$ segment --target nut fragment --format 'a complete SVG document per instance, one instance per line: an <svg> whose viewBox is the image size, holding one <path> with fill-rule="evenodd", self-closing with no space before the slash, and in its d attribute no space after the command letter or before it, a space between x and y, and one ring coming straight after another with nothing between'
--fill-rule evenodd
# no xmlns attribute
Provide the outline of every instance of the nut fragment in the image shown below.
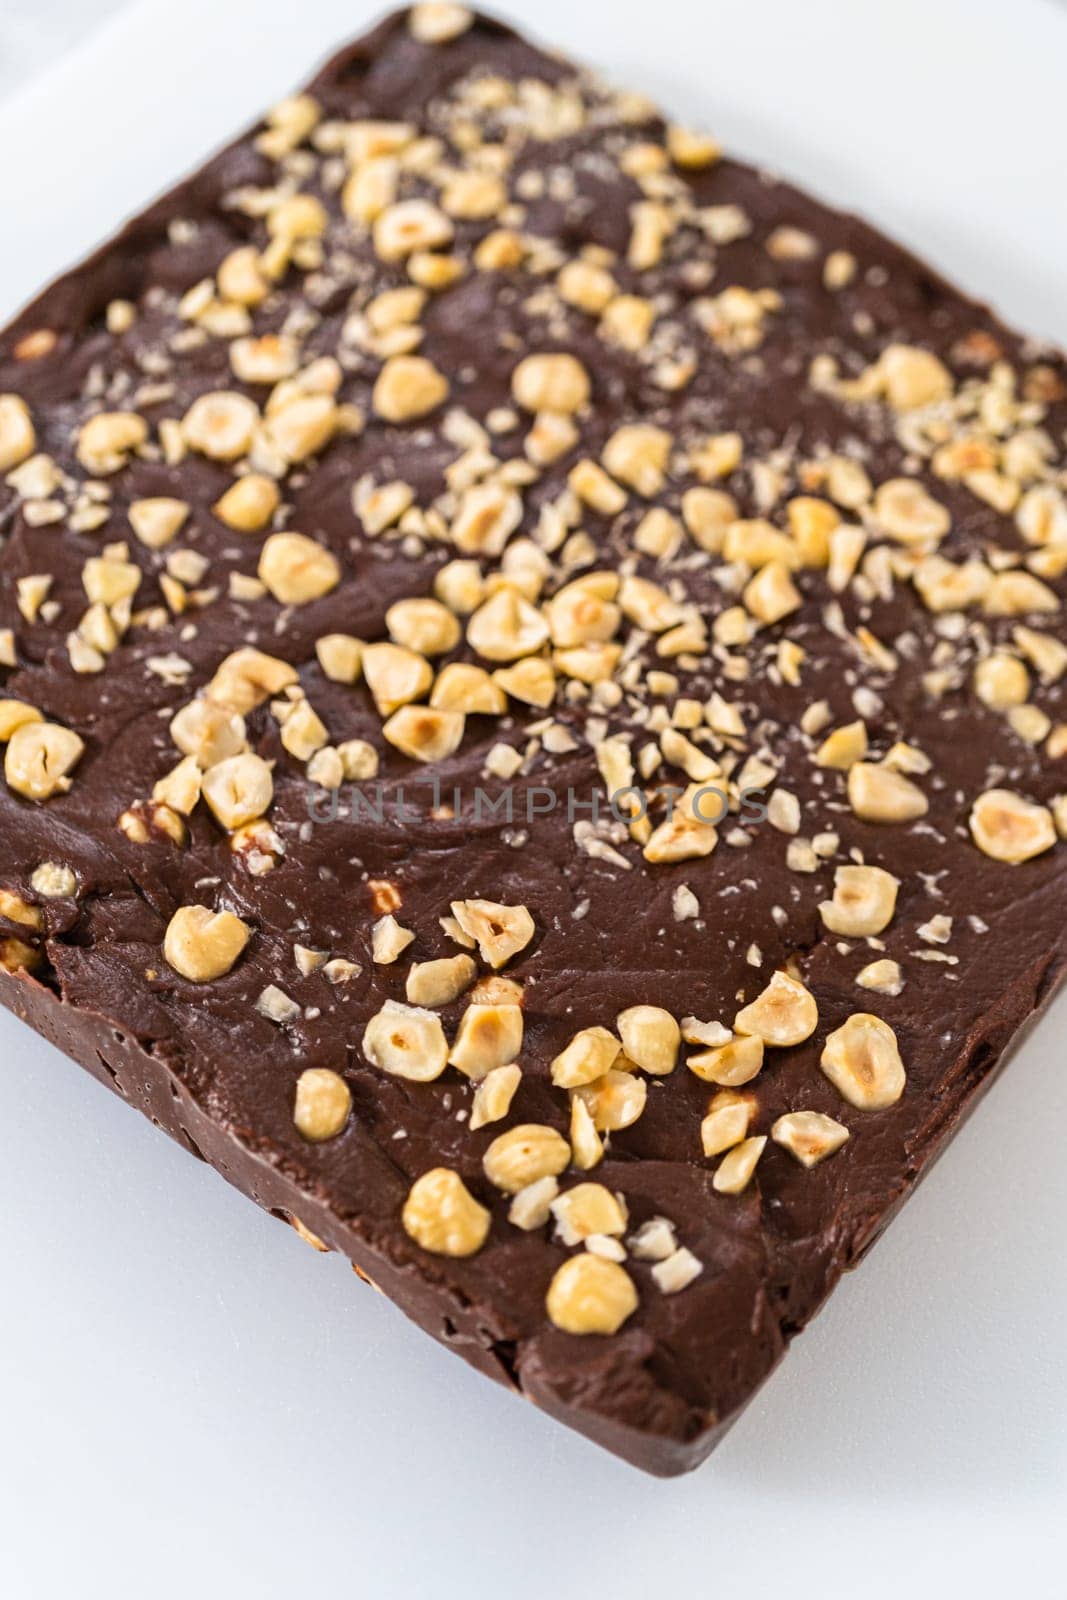
<svg viewBox="0 0 1067 1600"><path fill-rule="evenodd" d="M373 232L375 252L384 261L399 261L417 251L425 251L450 242L453 236L453 225L445 213L426 199L414 198L389 205L376 219Z"/></svg>
<svg viewBox="0 0 1067 1600"><path fill-rule="evenodd" d="M856 976L855 982L859 986L894 997L902 993L904 982L899 962L888 959L880 959L865 966Z"/></svg>
<svg viewBox="0 0 1067 1600"><path fill-rule="evenodd" d="M848 798L853 811L861 820L880 823L898 823L912 821L924 816L928 810L928 801L920 788L907 777L884 764L858 762L850 767L848 778Z"/></svg>
<svg viewBox="0 0 1067 1600"><path fill-rule="evenodd" d="M5 698L0 700L0 744L9 741L19 727L32 723L41 724L44 720L42 713L33 705L14 699Z"/></svg>
<svg viewBox="0 0 1067 1600"><path fill-rule="evenodd" d="M297 681L297 671L288 663L250 647L243 647L223 659L204 691L205 698L212 703L243 716Z"/></svg>
<svg viewBox="0 0 1067 1600"><path fill-rule="evenodd" d="M362 668L363 644L358 638L344 634L331 634L320 637L316 642L316 653L319 664L325 676L334 682L351 685L358 680Z"/></svg>
<svg viewBox="0 0 1067 1600"><path fill-rule="evenodd" d="M396 602L387 610L385 620L390 635L395 643L425 656L432 656L445 653L453 649L460 640L460 628L457 619L441 602L431 598L412 598Z"/></svg>
<svg viewBox="0 0 1067 1600"><path fill-rule="evenodd" d="M213 391L199 397L185 414L181 424L183 438L190 448L218 461L233 461L247 453L251 446L255 429L259 421L259 410L247 397L235 391Z"/></svg>
<svg viewBox="0 0 1067 1600"><path fill-rule="evenodd" d="M552 1203L550 1208L562 1243L569 1247L582 1243L593 1235L621 1236L625 1232L628 1222L628 1214L620 1199L602 1184L591 1182L582 1182L560 1194Z"/></svg>
<svg viewBox="0 0 1067 1600"><path fill-rule="evenodd" d="M395 356L387 360L374 386L372 404L376 413L391 423L400 423L424 416L438 407L448 398L449 382L426 358L415 356Z"/></svg>
<svg viewBox="0 0 1067 1600"><path fill-rule="evenodd" d="M380 1011L370 1019L363 1034L362 1047L366 1058L382 1071L415 1082L429 1082L439 1077L448 1063L448 1045L440 1019L432 1011L387 1000Z"/></svg>
<svg viewBox="0 0 1067 1600"><path fill-rule="evenodd" d="M785 1114L775 1121L771 1129L771 1139L789 1151L806 1168L813 1167L840 1148L849 1138L849 1130L834 1119L822 1113L811 1111L798 1111Z"/></svg>
<svg viewBox="0 0 1067 1600"><path fill-rule="evenodd" d="M272 534L263 545L258 566L258 576L276 600L284 604L303 604L322 597L335 588L341 579L340 567L335 555L315 540L295 531Z"/></svg>
<svg viewBox="0 0 1067 1600"><path fill-rule="evenodd" d="M549 626L542 614L510 586L501 589L476 610L468 622L467 639L476 652L490 661L510 662L532 654L543 646L549 638Z"/></svg>
<svg viewBox="0 0 1067 1600"><path fill-rule="evenodd" d="M273 480L261 474L251 473L237 479L223 494L212 508L215 515L229 527L241 532L258 532L268 524L280 504L280 493Z"/></svg>
<svg viewBox="0 0 1067 1600"><path fill-rule="evenodd" d="M497 1137L488 1147L483 1158L483 1170L495 1187L509 1194L515 1194L528 1185L546 1176L557 1176L570 1164L570 1144L554 1129L544 1124L520 1124Z"/></svg>
<svg viewBox="0 0 1067 1600"><path fill-rule="evenodd" d="M680 1028L671 1013L660 1007L648 1005L637 1005L624 1010L615 1020L626 1056L641 1069L654 1075L666 1075L674 1070L681 1038Z"/></svg>
<svg viewBox="0 0 1067 1600"><path fill-rule="evenodd" d="M511 390L516 403L527 411L571 414L580 410L588 403L591 391L590 379L585 367L574 356L564 353L529 355L519 362L512 375Z"/></svg>
<svg viewBox="0 0 1067 1600"><path fill-rule="evenodd" d="M42 721L23 721L11 732L5 755L4 770L7 783L13 791L32 801L44 801L57 794L67 792L71 786L70 774L82 756L85 747L81 738L71 730L60 725Z"/></svg>
<svg viewBox="0 0 1067 1600"><path fill-rule="evenodd" d="M847 771L866 755L868 747L868 738L865 724L860 720L836 729L824 739L813 757L815 764L821 767Z"/></svg>
<svg viewBox="0 0 1067 1600"><path fill-rule="evenodd" d="M766 1136L754 1136L746 1139L731 1149L720 1163L712 1179L713 1187L717 1192L732 1195L740 1193L746 1188L751 1179L767 1141Z"/></svg>
<svg viewBox="0 0 1067 1600"><path fill-rule="evenodd" d="M230 971L246 947L252 932L241 919L229 911L214 912L202 905L181 906L172 916L165 934L163 953L169 965L184 978L197 983L213 981Z"/></svg>
<svg viewBox="0 0 1067 1600"><path fill-rule="evenodd" d="M1052 814L1045 806L1029 802L1010 790L996 789L984 792L976 801L970 815L970 829L975 842L983 853L1001 862L1016 864L1027 861L1051 848L1056 843L1056 831Z"/></svg>
<svg viewBox="0 0 1067 1600"><path fill-rule="evenodd" d="M823 923L831 932L846 937L864 937L878 934L888 926L895 912L899 880L881 868L870 866L847 865L836 868L833 899L821 903L819 909Z"/></svg>
<svg viewBox="0 0 1067 1600"><path fill-rule="evenodd" d="M372 931L372 958L376 965L392 965L414 940L415 936L411 930L402 926L391 913L387 913L374 924Z"/></svg>
<svg viewBox="0 0 1067 1600"><path fill-rule="evenodd" d="M131 453L145 444L148 437L148 427L143 417L134 412L107 412L91 417L79 431L77 449L78 460L85 469L95 476L107 476L117 472L125 466Z"/></svg>
<svg viewBox="0 0 1067 1600"><path fill-rule="evenodd" d="M435 1168L422 1175L412 1186L402 1211L402 1223L407 1234L423 1249L434 1254L455 1257L470 1256L482 1248L488 1235L491 1219L490 1212L473 1197L457 1173L447 1168Z"/></svg>
<svg viewBox="0 0 1067 1600"><path fill-rule="evenodd" d="M233 831L264 815L270 807L273 797L273 779L268 763L252 752L243 752L211 766L202 779L202 793L213 814L223 827Z"/></svg>
<svg viewBox="0 0 1067 1600"><path fill-rule="evenodd" d="M531 1231L543 1227L549 1220L551 1203L560 1190L555 1177L550 1176L539 1180L522 1190L513 1198L508 1211L508 1221L524 1231Z"/></svg>
<svg viewBox="0 0 1067 1600"><path fill-rule="evenodd" d="M515 1062L521 1050L523 1037L523 1012L518 1004L489 1004L471 1003L464 1011L449 1058L450 1063L471 1079L479 1080L496 1068Z"/></svg>
<svg viewBox="0 0 1067 1600"><path fill-rule="evenodd" d="M435 762L444 760L458 749L463 737L465 722L464 714L421 706L406 705L395 712L382 727L383 736L398 749L413 760L424 762Z"/></svg>
<svg viewBox="0 0 1067 1600"><path fill-rule="evenodd" d="M521 1070L517 1064L512 1063L492 1068L478 1084L472 1104L469 1125L471 1131L477 1131L480 1127L503 1119L507 1114L522 1077Z"/></svg>
<svg viewBox="0 0 1067 1600"><path fill-rule="evenodd" d="M464 6L444 0L423 0L412 8L409 17L409 28L413 37L421 43L438 44L445 43L461 35L471 27L474 21L473 13Z"/></svg>
<svg viewBox="0 0 1067 1600"><path fill-rule="evenodd" d="M634 1124L644 1112L647 1098L647 1082L629 1071L613 1069L594 1081L580 1086L573 1091L574 1098L582 1100L589 1112L596 1131L619 1131Z"/></svg>
<svg viewBox="0 0 1067 1600"><path fill-rule="evenodd" d="M40 932L43 927L43 915L39 907L30 904L18 894L0 886L0 918Z"/></svg>
<svg viewBox="0 0 1067 1600"><path fill-rule="evenodd" d="M619 1056L621 1047L618 1039L605 1028L593 1025L579 1031L551 1063L551 1077L554 1085L561 1088L575 1088L600 1078L612 1067Z"/></svg>
<svg viewBox="0 0 1067 1600"><path fill-rule="evenodd" d="M880 374L890 406L896 410L905 411L936 403L950 396L953 389L953 376L937 356L922 347L894 343L885 349L879 361Z"/></svg>
<svg viewBox="0 0 1067 1600"><path fill-rule="evenodd" d="M163 548L175 538L188 518L190 508L187 502L177 498L161 496L136 500L129 505L128 515L130 524L138 540L147 547L153 549Z"/></svg>
<svg viewBox="0 0 1067 1600"><path fill-rule="evenodd" d="M638 1307L638 1294L631 1278L621 1265L583 1251L564 1262L554 1275L546 1299L546 1309L552 1324L564 1331L579 1335L595 1334L608 1335L615 1333Z"/></svg>
<svg viewBox="0 0 1067 1600"><path fill-rule="evenodd" d="M406 999L410 1004L421 1007L435 1007L449 1004L458 998L474 981L477 971L475 963L469 955L462 953L454 956L413 964L407 975L405 987Z"/></svg>
<svg viewBox="0 0 1067 1600"><path fill-rule="evenodd" d="M452 902L451 910L462 932L477 943L482 958L495 970L502 967L529 944L536 930L534 920L525 906L506 905L486 900L470 899Z"/></svg>
<svg viewBox="0 0 1067 1600"><path fill-rule="evenodd" d="M776 971L769 984L754 1001L737 1013L733 1023L736 1032L758 1035L768 1046L785 1047L801 1043L813 1033L818 1023L818 1009L814 998L804 985L784 972Z"/></svg>
<svg viewBox="0 0 1067 1600"><path fill-rule="evenodd" d="M5 473L17 467L32 455L36 447L36 435L30 411L21 397L9 393L0 395L0 473Z"/></svg>
<svg viewBox="0 0 1067 1600"><path fill-rule="evenodd" d="M170 724L170 736L183 755L192 756L203 769L209 769L240 753L246 746L245 724L242 716L206 699L192 701L176 713Z"/></svg>
<svg viewBox="0 0 1067 1600"><path fill-rule="evenodd" d="M1026 665L1016 657L997 651L977 664L974 675L975 692L980 700L991 709L1001 711L1020 706L1026 702L1030 691L1030 680Z"/></svg>
<svg viewBox="0 0 1067 1600"><path fill-rule="evenodd" d="M755 1078L762 1068L764 1056L764 1042L758 1033L741 1034L724 1044L698 1052L687 1059L686 1065L695 1075L704 1081L732 1088L739 1087Z"/></svg>
<svg viewBox="0 0 1067 1600"><path fill-rule="evenodd" d="M704 1156L709 1158L720 1154L738 1144L746 1137L750 1118L750 1107L742 1098L711 1108L701 1123L701 1138Z"/></svg>
<svg viewBox="0 0 1067 1600"><path fill-rule="evenodd" d="M70 867L55 862L47 861L41 863L34 871L30 879L31 886L36 894L44 898L68 898L76 895L78 884L76 875Z"/></svg>
<svg viewBox="0 0 1067 1600"><path fill-rule="evenodd" d="M293 1118L295 1126L304 1138L312 1142L321 1142L332 1138L341 1132L351 1112L352 1099L350 1090L342 1077L333 1070L324 1068L309 1068L302 1072L297 1082Z"/></svg>
<svg viewBox="0 0 1067 1600"><path fill-rule="evenodd" d="M378 642L366 646L362 653L363 674L380 714L384 717L426 694L433 680L433 669L425 658L404 647L386 642Z"/></svg>
<svg viewBox="0 0 1067 1600"><path fill-rule="evenodd" d="M906 1076L893 1029L881 1019L869 1013L854 1013L843 1025L828 1036L820 1060L823 1072L850 1104L861 1110L883 1109L897 1102L904 1091Z"/></svg>
<svg viewBox="0 0 1067 1600"><path fill-rule="evenodd" d="M915 480L908 478L897 478L882 484L876 492L873 507L874 517L880 529L902 544L922 546L935 545L947 534L951 526L951 517L946 507L936 500Z"/></svg>

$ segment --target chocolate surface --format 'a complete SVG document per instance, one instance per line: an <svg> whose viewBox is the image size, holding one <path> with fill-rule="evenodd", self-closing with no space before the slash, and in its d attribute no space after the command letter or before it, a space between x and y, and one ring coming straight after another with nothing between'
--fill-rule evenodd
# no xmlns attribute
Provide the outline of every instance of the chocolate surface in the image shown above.
<svg viewBox="0 0 1067 1600"><path fill-rule="evenodd" d="M679 1472L699 1462L941 1148L1063 974L1064 853L1054 834L1025 862L990 859L969 824L978 797L1004 790L1055 815L1064 780L1064 443L1067 370L871 229L739 164L679 141L655 113L480 17L430 41L422 7L341 52L312 82L309 126L285 108L138 217L94 258L53 285L0 335L0 393L25 402L35 439L0 482L0 630L11 629L0 699L26 703L85 742L66 791L36 801L0 783L0 997L257 1200L342 1252L428 1331L553 1414L652 1472ZM626 1201L626 1238L664 1217L701 1271L674 1294L628 1249L638 1307L612 1335L564 1332L545 1312L549 1283L576 1250L552 1225L520 1229L482 1163L496 1136L523 1123L571 1133L571 1102L550 1067L576 1033L640 1004L726 1026L787 965L816 1000L818 1027L798 1045L767 1049L761 1072L744 1086L752 1137L793 1111L822 1112L849 1131L844 1145L809 1169L771 1138L741 1193L718 1193L700 1127L716 1088L686 1068L647 1076L643 1114L607 1135L598 1165L558 1175L560 1189L594 1180ZM369 686L328 677L315 647L327 636L384 641L391 605L436 593L455 559L476 561L483 604L501 573L539 605L587 573L644 578L662 589L694 640L672 655L627 611L607 636L538 647L557 672L553 704L468 714L453 752L421 762L391 744ZM386 1001L404 1002L409 966L461 951L440 919L471 897L528 909L536 932L502 972L522 989L521 1081L504 1119L469 1128L476 1084L452 1066L427 1083L386 1073L367 1058L363 1030ZM202 799L171 833L152 790L180 761L170 723L248 645L290 665L333 750L362 739L377 751L381 809L329 791L291 748L281 687L245 713L247 748L273 765L269 831L239 849ZM734 804L711 853L659 861L607 805L604 743L629 749L656 829L667 801L702 770L669 729L713 761ZM827 1037L856 1013L874 1013L893 1030L907 1077L901 1097L879 1111L852 1106L819 1067ZM491 1214L485 1245L463 1258L422 1250L400 1220L412 1183L438 1167L454 1170ZM576 356L592 389L559 456L541 462L512 375L536 352ZM408 256L384 256L375 218L352 216L351 180L372 163L395 202L423 198L449 218L451 234L423 252L457 264L453 282ZM860 721L878 771L905 769L928 803L912 821L867 821L852 808L847 771L814 760L827 734ZM173 913L192 904L235 913L251 937L231 969L205 983L183 978L162 955ZM670 437L662 473L600 506L568 484L577 463L609 461L617 429L639 421ZM333 553L340 581L315 599L286 603L256 579L266 538L296 529ZM899 879L894 916L877 936L834 934L821 916L839 868L864 863ZM232 461L205 455L182 424L199 395L246 395L266 421ZM310 374L303 391L332 397L327 436L302 459L279 459L265 433L287 398L275 388ZM411 353L448 379L448 399L417 418L390 420L374 393L384 363ZM336 1136L310 1143L293 1123L297 1081L305 1068L332 1069L349 1088L352 1110ZM502 549L457 544L465 493L477 482L508 487L521 504ZM279 506L259 532L236 531L215 509L246 466L278 482ZM83 426L100 412L143 417L146 434L113 464L85 455ZM86 565L120 542L139 575L131 603L96 601ZM791 503L804 496L861 535L808 560ZM223 262L247 245L270 264L262 300L243 308L223 292ZM255 383L234 372L233 342L277 333L292 369ZM914 479L947 515L910 532L877 493L897 478ZM155 549L135 534L138 503L163 496L188 508L172 540ZM694 534L684 496L698 486L733 499L719 536ZM797 600L778 621L761 617L752 578L783 566ZM610 280L595 311L575 302L564 270L579 259ZM371 929L388 912L414 937L394 963L376 961ZM367 308L426 273L425 301L406 322ZM1003 656L1026 667L1023 695L991 693L979 666ZM396 521L375 532L368 490L400 482L410 491ZM296 194L320 202L326 231L278 222ZM654 554L642 522L654 507L671 513L678 537ZM462 610L459 642L432 659L503 666L472 646ZM869 990L855 979L876 960L898 962L901 984ZM587 643L623 646L607 667L565 654ZM335 982L293 946L358 967ZM450 1043L472 996L437 1007ZM456 180L499 178L492 205ZM767 817L740 803L744 787L760 790Z"/></svg>

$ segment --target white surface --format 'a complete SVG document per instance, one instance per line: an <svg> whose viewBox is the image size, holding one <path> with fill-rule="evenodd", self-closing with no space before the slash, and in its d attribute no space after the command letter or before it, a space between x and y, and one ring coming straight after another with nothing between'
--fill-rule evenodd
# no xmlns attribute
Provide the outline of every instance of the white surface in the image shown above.
<svg viewBox="0 0 1067 1600"><path fill-rule="evenodd" d="M1063 1004L1044 1024L861 1271L845 1283L708 1465L686 1480L658 1484L603 1455L468 1371L362 1286L336 1257L320 1258L7 1016L0 1019L1 1278L0 1595L25 1600L312 1595L551 1597L785 1593L799 1600L955 1592L979 1600L1023 1579L1030 1600L1062 1594L1060 1530L1067 1505L1063 1246L1067 1185L1061 1133L1067 1114ZM540 33L842 203L862 207L1027 328L1067 340L1067 224L1060 167L1067 19L1041 0L811 0L742 5L533 0L507 8ZM186 0L137 6L0 113L0 149L19 148L19 163L5 163L0 315L233 129L374 13L358 0Z"/></svg>
<svg viewBox="0 0 1067 1600"><path fill-rule="evenodd" d="M104 20L130 0L7 0L0 12L0 100L17 91L33 76L45 70L63 56L75 42L93 33Z"/></svg>

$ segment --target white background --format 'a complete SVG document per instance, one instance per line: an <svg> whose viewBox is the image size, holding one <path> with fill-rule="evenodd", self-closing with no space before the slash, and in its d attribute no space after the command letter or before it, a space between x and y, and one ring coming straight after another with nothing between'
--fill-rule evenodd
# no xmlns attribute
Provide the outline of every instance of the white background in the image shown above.
<svg viewBox="0 0 1067 1600"><path fill-rule="evenodd" d="M1062 1595L1067 1403L1063 1355L1067 1002L1055 1009L859 1274L844 1284L710 1462L691 1478L656 1483L602 1454L472 1373L413 1329L334 1257L320 1258L5 1015L0 1026L0 1594L13 1600L356 1594L369 1597L559 1597L786 1593L797 1600L958 1593L979 1600L1020 1584L1032 1600ZM1025 327L1067 341L1067 215L1062 176L1067 17L1046 0L700 0L531 0L499 8L758 159L881 221ZM1 316L373 16L362 0L150 0L96 25L119 1L5 0L0 26Z"/></svg>

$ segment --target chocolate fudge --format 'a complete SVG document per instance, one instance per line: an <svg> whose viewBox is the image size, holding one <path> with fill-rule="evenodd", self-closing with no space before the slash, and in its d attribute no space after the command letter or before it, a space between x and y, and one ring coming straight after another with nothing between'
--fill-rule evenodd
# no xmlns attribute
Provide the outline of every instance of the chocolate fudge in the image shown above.
<svg viewBox="0 0 1067 1600"><path fill-rule="evenodd" d="M724 155L714 140L457 4L427 4L391 16L24 310L0 339L0 996L13 1011L316 1247L336 1250L433 1336L570 1426L652 1473L675 1474L700 1462L948 1141L1064 973L1067 804L1067 367L868 226Z"/></svg>

